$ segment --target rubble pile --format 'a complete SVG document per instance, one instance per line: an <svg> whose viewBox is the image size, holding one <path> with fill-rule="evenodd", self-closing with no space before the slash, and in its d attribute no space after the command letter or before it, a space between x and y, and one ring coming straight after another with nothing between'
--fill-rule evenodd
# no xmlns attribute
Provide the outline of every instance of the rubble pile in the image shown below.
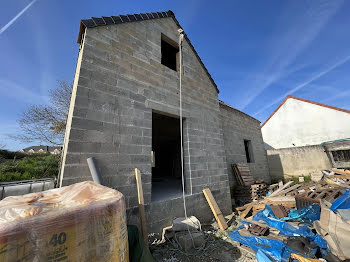
<svg viewBox="0 0 350 262"><path fill-rule="evenodd" d="M333 169L324 171L320 181L316 182L295 184L291 181L285 184L281 183L268 186L269 190L263 199L256 200L235 209L242 220L237 228L228 234L236 247L244 247L252 250L255 254L258 261L342 261L350 258L350 170L343 170Z"/></svg>

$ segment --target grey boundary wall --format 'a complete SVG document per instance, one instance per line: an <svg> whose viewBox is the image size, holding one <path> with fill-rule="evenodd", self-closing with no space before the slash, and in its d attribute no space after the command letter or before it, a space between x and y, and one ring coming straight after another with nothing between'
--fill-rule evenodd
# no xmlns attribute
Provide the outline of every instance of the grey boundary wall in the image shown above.
<svg viewBox="0 0 350 262"><path fill-rule="evenodd" d="M244 140L250 140L251 142L253 154L253 162L248 164L251 172L255 180L263 180L267 182L271 182L265 149L260 127L260 122L256 119L220 101L220 113L224 139L224 143L230 186L235 186L236 183L231 166L234 163L247 162L244 144Z"/></svg>
<svg viewBox="0 0 350 262"><path fill-rule="evenodd" d="M86 160L90 157L95 157L105 185L116 189L124 194L128 210L128 223L138 223L137 204L137 193L134 169L138 168L141 172L149 231L154 233L169 224L174 217L183 216L182 198L159 202L151 202L151 194L152 190L150 153L152 148L152 111L175 116L179 116L179 80L178 73L161 64L161 33L177 42L177 31L178 27L173 18L165 18L114 25L108 25L85 29L79 54L67 125L62 166L63 186L78 182L91 179ZM203 188L210 187L223 213L227 214L232 212L223 136L221 125L220 110L217 90L186 39L183 49L183 84L184 140L184 165L188 215L196 215L203 223L214 218L202 193Z"/></svg>
<svg viewBox="0 0 350 262"><path fill-rule="evenodd" d="M267 150L268 161L271 177L276 181L280 180L284 178L289 178L293 176L309 176L313 173L320 173L322 170L331 168L332 166L327 154L324 149L321 145L313 145L309 146L295 147L289 148L275 149L271 149Z"/></svg>

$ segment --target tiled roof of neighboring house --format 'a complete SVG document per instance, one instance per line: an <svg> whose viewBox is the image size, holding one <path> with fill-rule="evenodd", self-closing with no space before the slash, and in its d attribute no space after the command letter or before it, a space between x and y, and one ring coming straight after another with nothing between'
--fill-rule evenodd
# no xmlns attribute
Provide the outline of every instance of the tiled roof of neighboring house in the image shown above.
<svg viewBox="0 0 350 262"><path fill-rule="evenodd" d="M32 146L22 149L25 153L26 152L32 149L36 152L40 150L41 149L46 152L53 152L55 149L62 150L62 146L50 146L40 145L38 146Z"/></svg>
<svg viewBox="0 0 350 262"><path fill-rule="evenodd" d="M166 18L171 17L180 29L182 28L176 18L174 13L170 10L169 11L163 12L142 13L138 14L131 14L114 16L106 17L93 17L90 19L85 19L81 20L79 33L77 42L80 44L82 39L82 36L84 32L85 28L90 28L107 25L116 24L126 23L146 20ZM212 83L215 87L219 94L219 89L199 56L188 37L184 31L184 36L188 43L200 62Z"/></svg>
<svg viewBox="0 0 350 262"><path fill-rule="evenodd" d="M282 101L282 102L272 113L265 121L261 126L262 128L269 120L282 106L288 99L293 99L309 103L320 106L335 110L343 112L348 113L350 114L350 110L340 108L324 104L316 102L309 100L296 97L289 95Z"/></svg>
<svg viewBox="0 0 350 262"><path fill-rule="evenodd" d="M232 110L236 111L250 118L259 122L259 123L261 122L257 119L241 111L226 103L221 100L219 100L219 104L220 104L229 108Z"/></svg>

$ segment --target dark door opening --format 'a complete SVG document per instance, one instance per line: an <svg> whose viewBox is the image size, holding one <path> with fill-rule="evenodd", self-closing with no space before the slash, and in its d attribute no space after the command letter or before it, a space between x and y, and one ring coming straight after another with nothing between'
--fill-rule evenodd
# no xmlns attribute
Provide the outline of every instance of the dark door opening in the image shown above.
<svg viewBox="0 0 350 262"><path fill-rule="evenodd" d="M181 196L182 192L181 167L181 154L180 123L180 119L152 112L152 150L154 153L154 163L152 169L152 201L171 199Z"/></svg>

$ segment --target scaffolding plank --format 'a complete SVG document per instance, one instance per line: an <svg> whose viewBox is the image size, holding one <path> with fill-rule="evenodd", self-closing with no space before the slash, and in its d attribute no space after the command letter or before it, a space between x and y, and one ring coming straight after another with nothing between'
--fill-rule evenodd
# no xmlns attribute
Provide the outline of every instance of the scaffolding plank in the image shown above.
<svg viewBox="0 0 350 262"><path fill-rule="evenodd" d="M225 230L229 227L228 226L224 218L222 213L217 204L209 188L207 188L202 190L206 199L217 221L221 230Z"/></svg>

